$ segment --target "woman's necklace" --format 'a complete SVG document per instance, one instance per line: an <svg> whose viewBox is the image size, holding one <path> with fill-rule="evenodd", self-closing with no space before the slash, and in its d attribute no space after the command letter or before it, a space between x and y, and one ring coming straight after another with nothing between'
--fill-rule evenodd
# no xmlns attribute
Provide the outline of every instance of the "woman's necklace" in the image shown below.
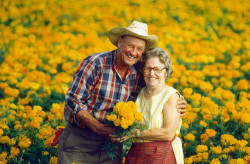
<svg viewBox="0 0 250 164"><path fill-rule="evenodd" d="M165 83L163 87L158 87L157 90L152 90L151 92L149 88L148 90L148 87L145 88L144 97L147 99L149 99L153 96L158 94L165 89L166 86Z"/></svg>

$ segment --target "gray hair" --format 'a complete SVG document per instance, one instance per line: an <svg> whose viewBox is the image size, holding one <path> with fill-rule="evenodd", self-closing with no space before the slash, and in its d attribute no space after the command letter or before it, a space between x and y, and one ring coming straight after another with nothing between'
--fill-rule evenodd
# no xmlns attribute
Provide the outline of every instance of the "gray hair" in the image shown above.
<svg viewBox="0 0 250 164"><path fill-rule="evenodd" d="M171 75L173 73L173 69L171 65L171 60L169 54L166 50L163 49L158 47L153 47L155 48L150 49L145 52L144 53L141 58L142 67L141 68L142 73L143 71L142 69L144 68L146 60L151 58L154 57L158 57L161 63L165 65L167 75L165 81L167 81L167 80Z"/></svg>

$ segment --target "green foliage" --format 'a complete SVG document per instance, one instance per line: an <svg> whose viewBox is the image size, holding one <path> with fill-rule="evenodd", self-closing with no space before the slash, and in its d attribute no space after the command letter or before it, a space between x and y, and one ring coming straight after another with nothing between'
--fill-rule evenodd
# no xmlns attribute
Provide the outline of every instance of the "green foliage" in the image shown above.
<svg viewBox="0 0 250 164"><path fill-rule="evenodd" d="M53 103L60 103L64 102L65 96L64 94L61 94L54 91L53 92L52 90L51 95L44 97L37 97L35 93L30 96L33 98L33 103L31 104L35 105L38 105L42 107L44 111L49 111Z"/></svg>

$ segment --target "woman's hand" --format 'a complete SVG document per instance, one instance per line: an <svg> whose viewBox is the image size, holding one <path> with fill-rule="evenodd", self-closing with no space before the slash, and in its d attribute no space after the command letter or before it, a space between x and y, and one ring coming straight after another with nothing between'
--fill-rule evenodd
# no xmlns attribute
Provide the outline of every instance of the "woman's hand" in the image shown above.
<svg viewBox="0 0 250 164"><path fill-rule="evenodd" d="M121 136L119 137L116 135L111 134L110 136L109 136L111 141L114 142L120 142L121 143L125 141L130 138L132 137L125 136Z"/></svg>
<svg viewBox="0 0 250 164"><path fill-rule="evenodd" d="M178 111L179 112L181 117L185 116L187 106L187 102L186 101L182 95L180 95L180 99L179 97L177 104L177 107L176 107Z"/></svg>
<svg viewBox="0 0 250 164"><path fill-rule="evenodd" d="M140 134L140 130L139 129L135 129L133 133L133 135L127 136L129 135L119 137L116 135L111 134L110 136L110 140L113 142L120 142L120 143L125 141L131 138L135 138L136 137Z"/></svg>

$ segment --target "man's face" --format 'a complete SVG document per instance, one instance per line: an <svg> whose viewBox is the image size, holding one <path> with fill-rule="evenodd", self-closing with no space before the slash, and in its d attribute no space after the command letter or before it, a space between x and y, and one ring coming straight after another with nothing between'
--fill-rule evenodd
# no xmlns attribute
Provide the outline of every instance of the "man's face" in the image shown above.
<svg viewBox="0 0 250 164"><path fill-rule="evenodd" d="M131 66L134 64L138 62L141 57L143 52L144 52L146 44L146 41L142 39L136 37L130 36L125 36L122 38L120 37L118 41L118 48L117 53L118 51L118 57L121 58L122 64L129 65L127 66Z"/></svg>

